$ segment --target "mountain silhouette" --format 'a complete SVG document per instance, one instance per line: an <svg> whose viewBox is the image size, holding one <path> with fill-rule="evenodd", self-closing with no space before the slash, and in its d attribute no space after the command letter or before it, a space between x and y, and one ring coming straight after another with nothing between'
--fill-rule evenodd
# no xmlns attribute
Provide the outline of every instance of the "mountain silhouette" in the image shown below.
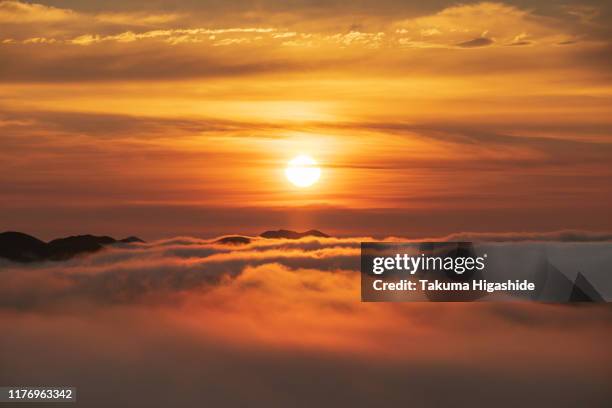
<svg viewBox="0 0 612 408"><path fill-rule="evenodd" d="M101 249L106 245L112 244L117 242L116 239L106 236L80 235L57 239L50 241L47 245L49 252L49 259L54 260L67 260L79 254L84 253L95 252Z"/></svg>
<svg viewBox="0 0 612 408"><path fill-rule="evenodd" d="M10 231L6 232L0 233L0 257L9 259L18 262L28 262L41 260L46 258L49 252L46 243L32 236L19 232Z"/></svg>
<svg viewBox="0 0 612 408"><path fill-rule="evenodd" d="M37 262L50 260L55 261L66 260L81 254L96 252L108 245L120 243L126 243L145 242L136 237L129 237L122 240L116 240L111 237L105 236L81 235L55 239L47 243L32 236L19 232L9 231L0 233L0 258L5 258L15 262Z"/></svg>
<svg viewBox="0 0 612 408"><path fill-rule="evenodd" d="M237 236L229 236L223 237L215 241L215 243L224 244L234 245L238 245L249 244L252 240L248 237L236 235Z"/></svg>
<svg viewBox="0 0 612 408"><path fill-rule="evenodd" d="M300 233L295 231L281 229L277 230L266 231L261 234L260 233L260 237L271 239L277 239L281 238L288 239L298 239L311 236L316 237L329 238L330 236L320 231L316 230L311 230Z"/></svg>
<svg viewBox="0 0 612 408"><path fill-rule="evenodd" d="M139 238L134 236L130 236L130 237L125 238L118 241L118 242L125 243L145 243L145 241Z"/></svg>

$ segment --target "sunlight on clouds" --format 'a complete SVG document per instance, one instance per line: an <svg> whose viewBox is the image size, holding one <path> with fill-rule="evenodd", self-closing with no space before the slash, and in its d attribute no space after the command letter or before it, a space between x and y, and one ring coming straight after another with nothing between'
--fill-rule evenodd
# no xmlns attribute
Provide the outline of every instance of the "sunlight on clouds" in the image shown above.
<svg viewBox="0 0 612 408"><path fill-rule="evenodd" d="M5 23L27 23L50 22L55 22L78 19L78 14L71 10L47 6L42 4L21 2L21 1L4 0L0 2L0 22Z"/></svg>
<svg viewBox="0 0 612 408"><path fill-rule="evenodd" d="M120 25L144 25L142 26L165 24L178 20L184 17L184 15L179 13L154 14L144 13L126 13L110 12L108 13L100 13L95 15L96 20L106 23L110 23Z"/></svg>
<svg viewBox="0 0 612 408"><path fill-rule="evenodd" d="M448 48L482 39L482 45L509 46L567 43L578 38L580 33L573 32L561 19L535 15L529 10L497 2L484 2L465 5L451 6L431 15L386 21L382 30L370 31L351 29L347 32L330 33L323 24L318 31L315 20L309 31L296 31L282 25L220 27L193 26L194 20L185 14L169 13L126 12L78 13L71 10L13 1L2 1L0 5L0 19L5 21L26 23L61 21L65 23L61 37L45 37L44 43L53 42L80 45L90 45L102 42L162 41L169 45L188 44L207 44L211 46L243 45L247 44L270 47L308 48L347 47L372 49L405 47L424 48ZM598 10L593 8L567 6L566 15L577 17L583 26L592 28L594 18L598 16ZM126 26L155 27L151 30L133 31L117 31ZM10 39L17 42L28 43L28 38L14 39L9 30L4 34ZM105 34L108 25L117 27L112 34ZM82 21L90 22L83 33Z"/></svg>
<svg viewBox="0 0 612 408"><path fill-rule="evenodd" d="M523 212L550 209L549 224L556 220L597 223L610 197L609 176L612 86L609 79L610 35L603 21L605 6L552 6L544 2L532 8L510 1L428 6L382 2L369 9L360 2L346 6L348 13L320 13L321 8L267 4L258 11L217 3L178 12L143 6L115 10L111 6L62 8L11 1L0 2L0 92L0 121L4 134L0 159L11 169L0 176L2 198L18 212L26 205L46 207L67 200L73 205L131 208L135 206L210 206L270 208L275 215L279 208L360 209L479 211L521 208ZM317 188L296 193L281 174L287 161L300 154L310 154L325 168ZM532 225L542 219L541 213L527 217Z"/></svg>

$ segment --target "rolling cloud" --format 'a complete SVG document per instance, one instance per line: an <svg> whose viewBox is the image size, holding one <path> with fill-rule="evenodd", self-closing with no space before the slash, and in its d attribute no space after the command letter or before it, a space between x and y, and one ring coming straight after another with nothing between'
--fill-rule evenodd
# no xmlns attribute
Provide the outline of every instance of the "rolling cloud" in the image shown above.
<svg viewBox="0 0 612 408"><path fill-rule="evenodd" d="M443 0L425 2L280 0L192 1L0 1L0 193L2 229L32 232L44 239L86 231L115 236L142 235L149 243L118 246L67 261L20 265L0 259L0 385L63 384L77 386L79 405L90 407L129 406L293 407L390 405L427 407L605 406L610 400L610 306L531 304L368 304L359 302L359 242L365 239L405 240L423 238L504 242L562 241L571 249L606 246L611 240L610 117L611 8L604 1L580 0L564 5L545 0L491 2ZM337 238L287 240L255 239L244 245L219 245L214 237L231 231L255 235L272 225L293 228L319 226ZM311 190L295 191L282 176L284 165L300 150L310 151L322 166L321 182Z"/></svg>
<svg viewBox="0 0 612 408"><path fill-rule="evenodd" d="M358 244L363 238L305 238L298 240L256 239L248 245L217 245L214 240L181 237L113 248L66 262L20 266L4 262L0 267L0 324L11 329L0 333L0 380L7 383L52 382L78 386L80 403L94 407L114 404L154 404L171 397L175 406L190 406L197 401L228 406L282 406L299 400L306 405L331 403L324 389L334 384L334 401L368 407L383 391L387 401L414 402L416 397L425 407L442 402L468 407L477 386L480 400L504 407L525 401L559 404L578 399L585 405L596 405L610 397L606 387L598 386L608 380L609 365L610 307L574 307L539 304L370 304L359 303ZM414 397L441 381L449 383L454 395L432 401L430 396ZM578 232L543 235L548 238L581 239L590 236ZM500 381L514 389L511 398L499 399ZM278 381L286 381L290 394L278 389ZM578 369L589 370L580 376L563 374ZM325 380L312 382L324 373ZM533 233L522 237L533 240Z"/></svg>
<svg viewBox="0 0 612 408"><path fill-rule="evenodd" d="M0 291L0 306L8 308L41 310L79 300L104 304L125 304L147 302L153 299L175 300L183 294L193 291L207 292L224 285L240 287L245 275L259 279L254 273L280 273L286 276L293 276L307 287L318 279L327 280L328 274L335 275L354 288L358 286L360 242L373 239L368 237L346 238L303 238L294 240L253 238L249 244L218 244L213 240L179 237L154 242L112 246L96 253L80 256L65 262L40 262L26 266L1 260L0 278L5 282ZM575 231L561 231L550 233L499 233L464 233L448 235L441 240L471 240L479 242L507 242L540 241L577 242L612 241L612 234ZM403 242L407 238L388 238L388 240ZM263 285L261 280L255 287ZM581 250L579 244L575 250Z"/></svg>

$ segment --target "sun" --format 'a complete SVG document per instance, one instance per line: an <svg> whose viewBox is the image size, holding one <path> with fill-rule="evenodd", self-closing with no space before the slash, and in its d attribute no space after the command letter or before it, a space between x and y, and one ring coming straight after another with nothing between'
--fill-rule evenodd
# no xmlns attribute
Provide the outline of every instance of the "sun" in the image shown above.
<svg viewBox="0 0 612 408"><path fill-rule="evenodd" d="M299 155L289 162L285 170L285 174L288 180L297 187L309 187L319 180L321 173L321 169L317 166L317 162L308 155Z"/></svg>

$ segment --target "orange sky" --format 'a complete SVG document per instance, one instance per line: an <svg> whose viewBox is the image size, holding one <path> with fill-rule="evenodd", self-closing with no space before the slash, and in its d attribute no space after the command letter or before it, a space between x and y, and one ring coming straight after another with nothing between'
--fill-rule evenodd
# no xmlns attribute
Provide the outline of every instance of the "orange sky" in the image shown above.
<svg viewBox="0 0 612 408"><path fill-rule="evenodd" d="M368 304L359 302L359 244L378 236L459 240L604 241L610 238L612 131L612 7L599 0L414 1L382 0L184 0L171 2L155 0L34 0L30 3L0 0L0 231L19 230L46 240L72 234L137 235L149 243L113 247L68 261L18 265L3 261L0 271L0 327L11 327L0 336L0 384L70 384L79 388L79 400L89 406L173 404L177 406L296 406L370 406L382 400L398 405L473 406L474 395L483 406L585 406L609 401L611 308L537 304ZM316 229L345 238L285 240L261 239L239 246L221 244L180 236L211 237L226 234L254 234L274 228ZM283 175L287 162L302 152L313 156L323 168L320 182L305 190L291 185ZM566 229L593 230L581 233L534 233Z"/></svg>
<svg viewBox="0 0 612 408"><path fill-rule="evenodd" d="M584 229L610 229L612 134L609 9L596 2L470 2L460 6L441 0L428 5L360 2L347 6L263 1L256 7L239 1L230 9L218 3L185 3L172 9L134 0L117 7L101 2L55 1L42 4L0 1L0 166L1 229L17 229L47 237L69 233L139 234L154 237L184 234L207 235L231 232L253 233L270 227L319 228L334 233L428 235L464 231ZM312 155L324 168L320 182L309 189L297 189L284 178L283 169L289 159L303 152Z"/></svg>

